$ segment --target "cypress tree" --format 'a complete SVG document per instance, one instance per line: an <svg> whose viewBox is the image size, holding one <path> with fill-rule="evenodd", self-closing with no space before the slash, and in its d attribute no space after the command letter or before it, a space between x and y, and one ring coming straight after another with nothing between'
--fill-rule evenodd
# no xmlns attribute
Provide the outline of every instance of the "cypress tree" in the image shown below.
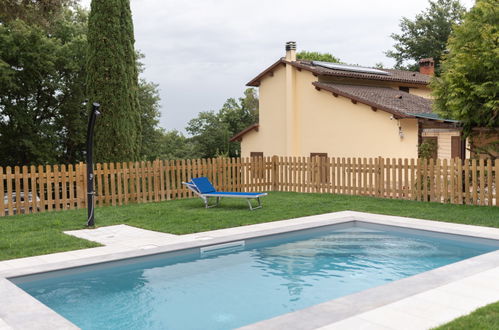
<svg viewBox="0 0 499 330"><path fill-rule="evenodd" d="M138 95L138 75L134 45L133 23L132 21L129 0L93 0L91 4L91 12L89 17L88 38L87 87L87 93L90 103L97 102L101 104L101 115L98 119L95 130L95 159L99 162L107 162L137 160L141 144L140 119Z"/></svg>

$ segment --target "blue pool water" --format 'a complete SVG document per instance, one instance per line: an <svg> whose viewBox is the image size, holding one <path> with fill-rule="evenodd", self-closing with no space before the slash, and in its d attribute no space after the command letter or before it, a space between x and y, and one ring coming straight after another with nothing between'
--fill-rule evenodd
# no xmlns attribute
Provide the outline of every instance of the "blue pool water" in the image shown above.
<svg viewBox="0 0 499 330"><path fill-rule="evenodd" d="M47 277L12 280L19 286L36 298L83 329L229 329L249 324L350 294L498 249L497 245L437 237L430 237L386 227L382 229L353 222L350 226L331 227L273 236L269 238L246 241L239 251L211 253L201 256L198 248L180 254L159 256L147 259L136 259L130 262L93 268L85 268L60 275L55 273Z"/></svg>

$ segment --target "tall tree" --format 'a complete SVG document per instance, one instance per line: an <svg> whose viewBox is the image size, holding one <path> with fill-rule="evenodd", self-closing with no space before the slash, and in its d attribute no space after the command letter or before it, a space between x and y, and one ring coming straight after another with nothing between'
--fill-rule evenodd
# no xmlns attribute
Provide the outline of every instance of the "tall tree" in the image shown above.
<svg viewBox="0 0 499 330"><path fill-rule="evenodd" d="M395 67L401 69L418 70L418 61L423 58L428 58L432 57L435 61L435 70L438 75L440 71L440 61L446 49L447 41L452 30L452 26L460 23L465 12L465 8L460 4L459 0L430 0L428 8L416 16L413 20L403 17L399 25L401 30L400 34L391 34L391 38L395 41L394 49L386 52L387 56L395 59L396 63Z"/></svg>
<svg viewBox="0 0 499 330"><path fill-rule="evenodd" d="M297 59L301 60L320 61L337 63L341 63L341 61L336 57L329 53L325 53L306 51L301 51L296 54Z"/></svg>
<svg viewBox="0 0 499 330"><path fill-rule="evenodd" d="M445 56L442 66L442 74L440 78L435 78L432 82L433 93L435 97L434 107L436 111L445 117L457 119L463 123L465 136L469 136L475 127L499 128L499 14L496 0L477 0L476 4L465 17L463 23L455 28L448 44L449 53ZM499 148L496 143L495 148Z"/></svg>
<svg viewBox="0 0 499 330"><path fill-rule="evenodd" d="M97 102L101 104L101 115L96 126L95 135L95 158L100 162L134 160L139 158L141 143L141 132L140 113L138 97L138 75L134 45L133 25L131 15L129 0L114 0L100 1L94 0L91 4L91 10L89 18L88 39L87 90L88 99L92 102Z"/></svg>

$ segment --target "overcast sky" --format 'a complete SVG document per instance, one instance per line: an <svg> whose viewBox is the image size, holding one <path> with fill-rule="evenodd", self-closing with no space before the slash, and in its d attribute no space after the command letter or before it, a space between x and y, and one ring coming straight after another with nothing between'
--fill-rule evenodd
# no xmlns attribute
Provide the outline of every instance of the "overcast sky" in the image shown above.
<svg viewBox="0 0 499 330"><path fill-rule="evenodd" d="M390 34L399 32L399 22L402 17L412 18L427 7L428 0L308 0L188 0L131 0L136 42L135 47L145 54L145 71L142 77L159 85L161 100L161 126L167 129L176 129L183 131L188 121L196 116L200 111L219 110L227 98L242 96L246 83L285 54L284 47L286 41L297 41L297 51L305 50L331 53L345 62L368 66L381 62L386 66L392 66L395 62L383 54L394 45ZM469 10L474 0L460 0ZM83 5L89 7L90 0L82 0Z"/></svg>

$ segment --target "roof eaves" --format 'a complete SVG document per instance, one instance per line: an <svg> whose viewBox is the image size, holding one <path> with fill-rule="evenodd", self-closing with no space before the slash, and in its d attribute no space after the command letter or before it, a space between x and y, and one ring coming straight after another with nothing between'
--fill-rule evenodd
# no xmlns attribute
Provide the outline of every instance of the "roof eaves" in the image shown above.
<svg viewBox="0 0 499 330"><path fill-rule="evenodd" d="M392 109L385 106L376 102L370 101L340 90L326 84L316 82L311 83L318 89L323 89L330 92L335 96L340 95L344 97L348 98L354 101L370 106L374 109L379 109L389 113L393 115L396 119L407 118L415 117L415 115L408 113L403 112Z"/></svg>
<svg viewBox="0 0 499 330"><path fill-rule="evenodd" d="M280 58L279 60L274 63L269 67L263 71L245 85L248 86L258 87L260 84L261 79L266 75L274 70L275 70L275 68L281 64L286 64L287 62L284 58Z"/></svg>
<svg viewBox="0 0 499 330"><path fill-rule="evenodd" d="M425 119L443 122L451 123L455 123L457 124L461 122L457 120L447 119L442 118L437 115L433 114L413 114L405 113L411 115L417 118Z"/></svg>
<svg viewBox="0 0 499 330"><path fill-rule="evenodd" d="M241 141L244 135L252 130L258 131L259 129L259 124L257 123L246 128L240 132L235 135L229 140L230 142Z"/></svg>

